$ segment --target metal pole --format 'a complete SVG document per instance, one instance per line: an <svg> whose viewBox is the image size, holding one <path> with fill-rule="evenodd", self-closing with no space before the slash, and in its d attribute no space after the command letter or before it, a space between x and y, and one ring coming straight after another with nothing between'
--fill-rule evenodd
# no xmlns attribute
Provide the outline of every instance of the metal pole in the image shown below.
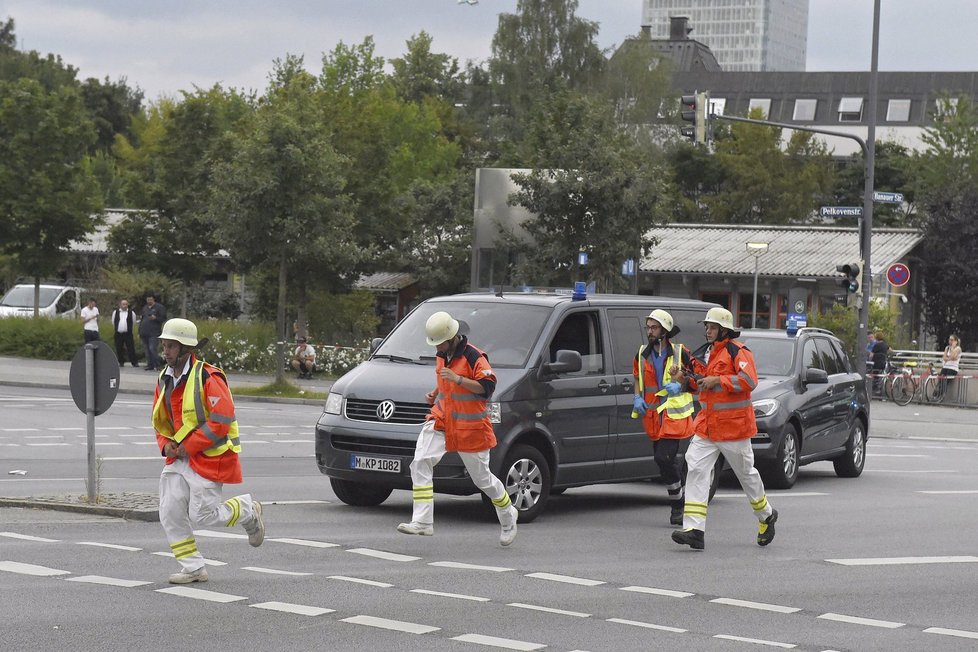
<svg viewBox="0 0 978 652"><path fill-rule="evenodd" d="M754 254L755 262L753 293L752 325L752 329L756 327L757 305L758 280L759 264L759 256Z"/></svg>
<svg viewBox="0 0 978 652"><path fill-rule="evenodd" d="M85 382L87 434L88 488L88 499L90 504L95 504L96 498L96 467L95 444L95 364L94 353L96 345L90 342L85 345L85 364L86 382Z"/></svg>

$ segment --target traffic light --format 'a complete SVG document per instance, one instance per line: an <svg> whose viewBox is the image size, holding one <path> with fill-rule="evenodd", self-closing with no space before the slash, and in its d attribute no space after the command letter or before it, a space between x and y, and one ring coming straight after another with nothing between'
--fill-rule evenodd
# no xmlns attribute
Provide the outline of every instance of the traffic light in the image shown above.
<svg viewBox="0 0 978 652"><path fill-rule="evenodd" d="M839 281L840 285L845 289L847 293L862 294L862 278L861 273L862 265L858 261L857 263L849 263L841 265L837 265L836 269L846 277Z"/></svg>
<svg viewBox="0 0 978 652"><path fill-rule="evenodd" d="M681 115L683 121L690 122L693 126L684 126L680 128L681 134L695 144L707 144L707 127L706 123L707 115L708 93L704 92L698 92L692 95L682 95L681 100L683 107Z"/></svg>

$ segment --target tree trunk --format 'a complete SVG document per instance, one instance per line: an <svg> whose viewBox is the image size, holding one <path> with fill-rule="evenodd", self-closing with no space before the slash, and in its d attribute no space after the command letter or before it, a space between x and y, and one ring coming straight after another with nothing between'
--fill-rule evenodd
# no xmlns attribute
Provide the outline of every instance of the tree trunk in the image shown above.
<svg viewBox="0 0 978 652"><path fill-rule="evenodd" d="M285 383L285 368L287 361L285 356L286 324L287 268L284 254L280 261L278 280L278 293L276 323L276 382Z"/></svg>

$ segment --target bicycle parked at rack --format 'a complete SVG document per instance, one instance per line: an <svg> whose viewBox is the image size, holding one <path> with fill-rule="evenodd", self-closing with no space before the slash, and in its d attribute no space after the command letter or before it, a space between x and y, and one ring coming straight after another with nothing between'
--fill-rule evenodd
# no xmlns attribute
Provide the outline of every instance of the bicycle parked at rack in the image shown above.
<svg viewBox="0 0 978 652"><path fill-rule="evenodd" d="M924 382L923 389L924 398L929 402L938 404L944 401L947 394L949 382L954 376L949 376L938 373L934 373L932 363L930 366L930 373Z"/></svg>
<svg viewBox="0 0 978 652"><path fill-rule="evenodd" d="M906 406L913 400L920 388L920 380L914 372L917 365L916 360L902 360L897 365L895 360L888 360L882 387L883 394L897 405Z"/></svg>

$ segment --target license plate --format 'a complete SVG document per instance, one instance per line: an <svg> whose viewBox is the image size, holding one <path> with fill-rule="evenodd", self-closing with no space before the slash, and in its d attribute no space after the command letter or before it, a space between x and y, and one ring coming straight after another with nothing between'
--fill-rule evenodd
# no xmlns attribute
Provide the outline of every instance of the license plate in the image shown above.
<svg viewBox="0 0 978 652"><path fill-rule="evenodd" d="M401 463L400 459L383 458L354 455L351 458L351 468L359 470L364 470L388 472L399 473L401 469Z"/></svg>

